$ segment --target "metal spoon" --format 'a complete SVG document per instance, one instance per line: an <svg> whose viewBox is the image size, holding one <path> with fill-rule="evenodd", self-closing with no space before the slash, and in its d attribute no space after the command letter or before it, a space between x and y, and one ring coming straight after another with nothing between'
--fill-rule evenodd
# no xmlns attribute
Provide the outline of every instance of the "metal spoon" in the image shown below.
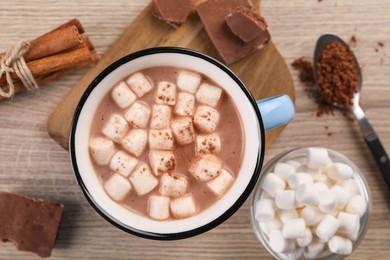
<svg viewBox="0 0 390 260"><path fill-rule="evenodd" d="M353 114L360 127L361 131L368 146L371 152L374 157L376 162L379 167L382 174L388 186L390 187L390 163L389 158L379 138L375 132L372 126L367 119L364 112L361 107L359 102L360 100L360 93L362 85L362 77L360 68L356 58L351 50L356 65L358 68L358 83L357 90L354 94L352 107L349 111ZM314 54L313 68L314 70L314 76L317 82L317 65L319 61L321 52L324 46L331 42L337 41L349 49L348 44L338 37L334 35L329 34L325 34L320 37L317 42ZM346 109L341 106L334 104L330 104L344 110Z"/></svg>

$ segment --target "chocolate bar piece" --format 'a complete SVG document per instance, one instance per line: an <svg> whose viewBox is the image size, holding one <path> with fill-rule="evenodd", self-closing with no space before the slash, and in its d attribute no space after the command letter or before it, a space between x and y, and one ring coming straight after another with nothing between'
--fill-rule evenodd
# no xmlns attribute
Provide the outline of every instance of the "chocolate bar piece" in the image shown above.
<svg viewBox="0 0 390 260"><path fill-rule="evenodd" d="M269 40L270 36L267 30L267 25L264 18L262 17L252 9L244 6L240 6L225 17L226 22L232 32L245 42L249 42L253 40L262 33L264 38Z"/></svg>
<svg viewBox="0 0 390 260"><path fill-rule="evenodd" d="M193 6L193 0L154 0L154 16L166 22L176 28L186 21L187 17L191 11Z"/></svg>
<svg viewBox="0 0 390 260"><path fill-rule="evenodd" d="M4 192L0 192L0 241L5 242L10 241L14 243L17 249L23 251L29 251L37 254L42 257L49 257L54 246L57 233L63 212L63 205L56 202L47 201Z"/></svg>
<svg viewBox="0 0 390 260"><path fill-rule="evenodd" d="M252 8L252 3L248 0L208 0L195 7L200 17L211 40L222 58L228 65L248 55L254 51L264 46L269 41L269 37L265 37L261 34L251 41L246 43L244 42L231 31L225 21L225 17L239 6L243 6L248 8Z"/></svg>

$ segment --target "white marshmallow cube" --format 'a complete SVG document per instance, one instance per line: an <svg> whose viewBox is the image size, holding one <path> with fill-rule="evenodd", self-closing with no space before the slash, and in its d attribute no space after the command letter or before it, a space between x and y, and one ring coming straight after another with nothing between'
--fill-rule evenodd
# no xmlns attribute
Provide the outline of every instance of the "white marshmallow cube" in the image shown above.
<svg viewBox="0 0 390 260"><path fill-rule="evenodd" d="M195 214L197 210L196 206L195 201L192 195L187 195L175 199L171 201L170 206L173 215L177 218L184 218L189 217Z"/></svg>
<svg viewBox="0 0 390 260"><path fill-rule="evenodd" d="M152 110L151 121L150 125L152 129L161 129L168 128L171 118L172 110L170 106L166 105L153 105Z"/></svg>
<svg viewBox="0 0 390 260"><path fill-rule="evenodd" d="M275 193L275 202L276 206L280 209L295 209L297 206L295 198L295 191L293 190L282 190Z"/></svg>
<svg viewBox="0 0 390 260"><path fill-rule="evenodd" d="M329 190L319 194L318 204L318 208L323 212L325 213L329 213L335 210L337 206L336 195L337 194L335 194Z"/></svg>
<svg viewBox="0 0 390 260"><path fill-rule="evenodd" d="M338 231L347 235L352 236L356 231L360 229L360 218L358 215L346 213L344 212L340 212L337 217L340 223L340 226Z"/></svg>
<svg viewBox="0 0 390 260"><path fill-rule="evenodd" d="M137 165L139 161L135 158L122 151L117 151L119 152L115 153L111 160L110 164L110 168L113 172L118 173L124 176L124 177L128 177L133 170L134 170Z"/></svg>
<svg viewBox="0 0 390 260"><path fill-rule="evenodd" d="M115 86L111 92L111 96L116 104L121 108L123 109L129 107L137 98L133 91L131 91L124 81Z"/></svg>
<svg viewBox="0 0 390 260"><path fill-rule="evenodd" d="M222 169L220 174L213 179L208 182L207 183L207 187L212 191L218 196L222 196L230 187L234 181L234 178L231 173L224 169Z"/></svg>
<svg viewBox="0 0 390 260"><path fill-rule="evenodd" d="M171 128L176 141L178 144L183 145L192 143L195 139L195 133L192 120L188 117L183 117L185 118L180 118L173 121L171 125Z"/></svg>
<svg viewBox="0 0 390 260"><path fill-rule="evenodd" d="M281 229L283 225L281 221L277 218L274 219L270 221L264 222L257 221L262 231L269 237L271 232L274 230L279 230Z"/></svg>
<svg viewBox="0 0 390 260"><path fill-rule="evenodd" d="M158 129L160 130L155 129L151 129L149 132L149 148L151 149L164 150L172 150L173 148L174 141L172 132L169 128L167 129Z"/></svg>
<svg viewBox="0 0 390 260"><path fill-rule="evenodd" d="M194 123L197 128L201 131L206 133L210 133L214 132L217 127L220 117L220 116L219 112L215 109L209 106L199 106L196 111L194 117Z"/></svg>
<svg viewBox="0 0 390 260"><path fill-rule="evenodd" d="M334 184L333 180L330 178L328 178L326 173L324 174L323 174L316 179L316 182L322 183L328 187L329 188L331 188Z"/></svg>
<svg viewBox="0 0 390 260"><path fill-rule="evenodd" d="M352 195L348 192L344 190L341 186L337 185L334 185L330 190L331 192L335 194L336 198L337 207L340 209L342 209L346 206L350 199Z"/></svg>
<svg viewBox="0 0 390 260"><path fill-rule="evenodd" d="M220 99L222 93L222 89L218 87L216 87L208 83L204 82L200 86L195 96L197 101L202 104L214 107L217 105Z"/></svg>
<svg viewBox="0 0 390 260"><path fill-rule="evenodd" d="M178 94L177 102L174 110L175 114L183 116L191 116L194 114L195 102L195 97L191 94L183 92L182 92Z"/></svg>
<svg viewBox="0 0 390 260"><path fill-rule="evenodd" d="M151 81L142 73L138 72L136 72L129 77L126 82L139 98L143 96L148 92L153 89L153 85Z"/></svg>
<svg viewBox="0 0 390 260"><path fill-rule="evenodd" d="M164 173L168 173L173 171L175 167L176 163L176 160L173 152L171 151L154 150L150 150L149 153L149 162L153 172L156 176L158 176Z"/></svg>
<svg viewBox="0 0 390 260"><path fill-rule="evenodd" d="M104 188L108 195L114 200L119 202L125 199L125 198L132 188L128 180L122 176L118 174L113 174L104 184Z"/></svg>
<svg viewBox="0 0 390 260"><path fill-rule="evenodd" d="M295 189L300 185L305 183L312 184L313 184L313 177L310 175L306 173L297 173L288 177L288 183L290 188Z"/></svg>
<svg viewBox="0 0 390 260"><path fill-rule="evenodd" d="M275 217L275 210L274 201L271 199L262 199L258 201L257 202L255 208L255 218L260 222L267 222L272 221Z"/></svg>
<svg viewBox="0 0 390 260"><path fill-rule="evenodd" d="M358 194L359 193L359 189L357 184L355 180L351 178L344 181L342 181L338 183L344 190L348 192L352 195Z"/></svg>
<svg viewBox="0 0 390 260"><path fill-rule="evenodd" d="M89 147L91 154L92 157L96 164L101 165L106 165L109 163L112 156L115 150L115 147L113 141L105 138L103 137L94 137L96 138L91 138L89 142Z"/></svg>
<svg viewBox="0 0 390 260"><path fill-rule="evenodd" d="M279 211L279 217L283 223L290 219L299 218L297 210L293 209L283 209Z"/></svg>
<svg viewBox="0 0 390 260"><path fill-rule="evenodd" d="M261 185L263 189L264 190L269 194L274 197L276 193L277 192L285 189L286 185L286 183L279 177L272 173L268 173L265 177Z"/></svg>
<svg viewBox="0 0 390 260"><path fill-rule="evenodd" d="M282 179L286 181L287 181L288 177L294 174L295 174L296 167L294 165L286 163L282 163L282 162L276 164L274 170L274 174L278 176Z"/></svg>
<svg viewBox="0 0 390 260"><path fill-rule="evenodd" d="M155 102L158 104L175 105L176 103L176 86L174 83L165 81L160 81L158 84L155 98Z"/></svg>
<svg viewBox="0 0 390 260"><path fill-rule="evenodd" d="M304 219L300 218L297 218L293 219L287 219L283 226L283 237L287 239L303 238L305 235L306 231L306 227Z"/></svg>
<svg viewBox="0 0 390 260"><path fill-rule="evenodd" d="M304 184L299 185L296 190L296 197L297 201L307 206L311 206L312 207L316 205L319 199L319 194L317 190L314 186L313 184L306 183L302 183Z"/></svg>
<svg viewBox="0 0 390 260"><path fill-rule="evenodd" d="M307 246L305 251L304 252L304 256L309 259L313 259L316 258L323 252L325 245L324 243L319 241L314 241L316 242L313 242Z"/></svg>
<svg viewBox="0 0 390 260"><path fill-rule="evenodd" d="M318 180L318 179L322 174L322 170L319 168L309 168L307 164L303 164L296 168L296 172L301 172L306 173L312 176L313 180Z"/></svg>
<svg viewBox="0 0 390 260"><path fill-rule="evenodd" d="M318 208L314 207L305 207L301 210L300 215L300 217L304 219L307 226L315 226L321 221L324 216L324 215Z"/></svg>
<svg viewBox="0 0 390 260"><path fill-rule="evenodd" d="M325 191L329 190L328 186L325 184L321 182L316 182L313 184L313 188L317 190L318 194L319 194Z"/></svg>
<svg viewBox="0 0 390 260"><path fill-rule="evenodd" d="M337 163L333 163L331 167L329 167L328 172L328 176L333 179L337 181L347 180L348 179L353 177L353 169L349 165L342 163L335 162Z"/></svg>
<svg viewBox="0 0 390 260"><path fill-rule="evenodd" d="M293 239L287 239L285 238L280 230L274 230L270 233L269 238L269 244L270 246L275 252L280 253L293 253L295 250L295 243Z"/></svg>
<svg viewBox="0 0 390 260"><path fill-rule="evenodd" d="M199 86L201 81L201 74L195 72L189 71L184 70L179 73L177 80L177 87L181 90L189 93L194 94Z"/></svg>
<svg viewBox="0 0 390 260"><path fill-rule="evenodd" d="M151 114L151 110L147 104L142 103L138 101L136 101L125 113L125 117L126 119L133 127L138 128L144 128L146 127L149 120Z"/></svg>
<svg viewBox="0 0 390 260"><path fill-rule="evenodd" d="M348 213L355 214L361 217L363 216L367 208L367 204L366 201L362 195L356 194L351 197L350 200L347 205L345 211Z"/></svg>
<svg viewBox="0 0 390 260"><path fill-rule="evenodd" d="M325 215L324 217L319 224L316 229L316 235L320 238L322 242L326 242L330 240L332 236L334 236L340 226L340 223L334 216L330 215Z"/></svg>
<svg viewBox="0 0 390 260"><path fill-rule="evenodd" d="M331 238L328 243L329 250L333 253L341 255L348 255L352 253L352 250L353 246L352 241L346 238L338 236L335 236Z"/></svg>
<svg viewBox="0 0 390 260"><path fill-rule="evenodd" d="M122 139L121 144L125 150L126 150L133 155L137 157L139 157L143 152L146 146L147 142L147 131L143 129L131 129L128 134Z"/></svg>
<svg viewBox="0 0 390 260"><path fill-rule="evenodd" d="M315 147L311 148L308 148L307 155L307 164L309 168L326 168L332 164L330 157L329 159L328 151L324 148L320 148Z"/></svg>
<svg viewBox="0 0 390 260"><path fill-rule="evenodd" d="M201 155L209 153L219 153L221 149L221 141L218 134L214 133L213 134L205 135L198 135L196 138L196 149L197 153Z"/></svg>
<svg viewBox="0 0 390 260"><path fill-rule="evenodd" d="M221 172L222 168L222 160L217 157L214 155L210 154L206 154L206 155L201 156L194 159L190 165L188 171L193 175L196 180L201 181L208 181L215 177Z"/></svg>
<svg viewBox="0 0 390 260"><path fill-rule="evenodd" d="M311 230L308 228L306 228L304 237L300 238L297 238L296 240L297 244L301 247L305 247L309 245L312 241L313 240L313 236Z"/></svg>
<svg viewBox="0 0 390 260"><path fill-rule="evenodd" d="M102 131L103 134L115 142L119 143L129 130L129 126L125 119L121 116L118 114L114 114L112 115L111 115L107 123L103 126Z"/></svg>
<svg viewBox="0 0 390 260"><path fill-rule="evenodd" d="M149 197L148 204L148 213L150 217L157 220L161 220L168 219L170 216L170 198L168 197L153 195Z"/></svg>
<svg viewBox="0 0 390 260"><path fill-rule="evenodd" d="M142 163L130 176L129 179L137 195L140 196L144 195L152 191L158 184L158 180L154 177L146 163Z"/></svg>
<svg viewBox="0 0 390 260"><path fill-rule="evenodd" d="M188 185L188 181L186 177L181 175L175 174L168 174L166 173L161 176L159 189L159 193L164 196L173 197L178 197L184 195L186 191Z"/></svg>

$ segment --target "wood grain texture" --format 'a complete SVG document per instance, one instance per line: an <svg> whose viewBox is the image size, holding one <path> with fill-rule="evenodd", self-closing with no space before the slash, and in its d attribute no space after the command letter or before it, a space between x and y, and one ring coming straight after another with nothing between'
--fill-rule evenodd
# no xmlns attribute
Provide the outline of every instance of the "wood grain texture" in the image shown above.
<svg viewBox="0 0 390 260"><path fill-rule="evenodd" d="M41 87L40 92L20 94L10 102L0 102L0 189L59 201L65 203L65 211L56 246L51 259L273 259L253 236L249 221L249 206L248 202L227 221L215 229L197 237L175 242L160 242L141 239L127 234L113 227L101 218L88 204L77 185L71 170L67 153L48 136L46 129L46 121L51 112L84 75L85 70ZM357 1L337 0L277 0L262 0L261 10L267 19L274 43L288 64L300 56L311 57L316 39L323 33L335 33L347 40L354 34L359 41L354 49L363 69L364 86L362 103L369 118L387 150L390 151L390 72L389 50L390 46L390 0L361 0ZM348 121L341 113L321 118L315 116L316 105L307 95L293 72L296 94L296 118L286 128L274 143L267 149L265 161L288 149L304 146L325 146L343 153L352 160L362 169L370 186L373 206L370 224L365 239L349 259L388 259L390 254L390 193L383 181L355 123ZM147 4L147 0L118 0L114 1L90 0L57 1L53 0L1 0L0 5L0 51L21 39L31 39L74 17L78 17L82 22L100 54L104 54ZM1 243L0 248L0 259L40 259L31 254L15 251L13 243ZM383 41L386 46L379 48L377 41Z"/></svg>

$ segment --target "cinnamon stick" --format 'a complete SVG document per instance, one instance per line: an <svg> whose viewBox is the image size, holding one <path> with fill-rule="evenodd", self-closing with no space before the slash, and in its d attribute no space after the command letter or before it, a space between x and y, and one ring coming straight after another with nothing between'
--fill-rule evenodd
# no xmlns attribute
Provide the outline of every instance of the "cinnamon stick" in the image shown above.
<svg viewBox="0 0 390 260"><path fill-rule="evenodd" d="M51 31L45 34L48 34L61 29L68 27L75 26L80 34L83 34L85 31L82 25L78 19L75 18L59 26Z"/></svg>

